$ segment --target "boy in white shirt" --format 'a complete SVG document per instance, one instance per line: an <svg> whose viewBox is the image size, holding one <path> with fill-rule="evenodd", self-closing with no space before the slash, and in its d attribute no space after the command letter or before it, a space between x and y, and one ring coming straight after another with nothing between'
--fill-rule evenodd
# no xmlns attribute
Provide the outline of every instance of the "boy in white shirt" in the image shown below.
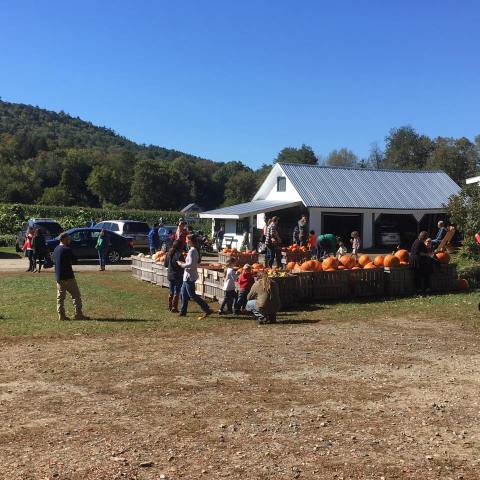
<svg viewBox="0 0 480 480"><path fill-rule="evenodd" d="M236 263L236 258L229 258L226 264L226 268L223 288L224 294L224 298L222 302L218 313L221 315L224 313L225 306L227 309L226 314L233 314L233 306L236 299L236 293L235 286L237 279L237 274L235 269Z"/></svg>

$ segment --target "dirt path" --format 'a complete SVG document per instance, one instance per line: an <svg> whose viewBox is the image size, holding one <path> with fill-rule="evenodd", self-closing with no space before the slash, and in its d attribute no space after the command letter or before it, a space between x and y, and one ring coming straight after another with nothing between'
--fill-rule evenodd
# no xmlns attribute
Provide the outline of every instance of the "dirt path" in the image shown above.
<svg viewBox="0 0 480 480"><path fill-rule="evenodd" d="M95 337L79 336L65 339L3 340L0 358L0 478L17 479L220 479L383 479L478 479L480 470L480 359L478 335L456 324L420 321L413 318L400 320L387 318L358 322L324 323L257 327L248 322L194 333L168 332L138 336Z"/></svg>

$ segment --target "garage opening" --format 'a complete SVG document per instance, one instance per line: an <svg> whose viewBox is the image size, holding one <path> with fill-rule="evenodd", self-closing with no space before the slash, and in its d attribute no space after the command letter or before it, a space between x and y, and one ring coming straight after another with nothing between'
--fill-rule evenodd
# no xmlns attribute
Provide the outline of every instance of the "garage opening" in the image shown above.
<svg viewBox="0 0 480 480"><path fill-rule="evenodd" d="M284 245L288 245L292 244L293 238L293 232L294 228L297 224L301 217L303 213L308 213L304 207L299 206L297 207L292 207L287 209L283 209L266 213L264 218L269 219L275 216L279 217L279 221L278 230L281 238ZM256 235L261 235L262 231L261 229Z"/></svg>
<svg viewBox="0 0 480 480"><path fill-rule="evenodd" d="M438 213L434 214L427 214L423 216L419 223L419 231L427 231L432 238L436 235L438 229L437 225L439 221L447 221L447 216L443 213Z"/></svg>
<svg viewBox="0 0 480 480"><path fill-rule="evenodd" d="M380 214L375 223L375 246L384 248L388 247L393 249L399 246L403 248L409 249L418 234L418 224L414 216L410 214Z"/></svg>
<svg viewBox="0 0 480 480"><path fill-rule="evenodd" d="M351 232L358 231L363 238L362 225L362 214L352 213L322 213L322 234L332 233L339 237L348 245L350 245Z"/></svg>

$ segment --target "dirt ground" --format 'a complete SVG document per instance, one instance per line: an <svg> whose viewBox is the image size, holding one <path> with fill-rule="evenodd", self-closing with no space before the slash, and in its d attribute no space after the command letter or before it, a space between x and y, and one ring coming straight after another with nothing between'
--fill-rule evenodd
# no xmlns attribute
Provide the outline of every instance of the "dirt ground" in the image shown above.
<svg viewBox="0 0 480 480"><path fill-rule="evenodd" d="M458 323L389 318L387 311L385 318L352 322L308 322L258 327L249 321L185 333L177 329L140 335L82 336L39 339L4 339L0 345L0 479L195 479L199 478L260 479L480 479L480 353L478 333Z"/></svg>

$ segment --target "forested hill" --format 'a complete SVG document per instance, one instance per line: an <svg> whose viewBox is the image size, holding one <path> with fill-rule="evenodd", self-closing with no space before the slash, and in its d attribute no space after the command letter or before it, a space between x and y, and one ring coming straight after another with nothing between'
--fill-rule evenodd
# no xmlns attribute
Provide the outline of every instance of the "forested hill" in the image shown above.
<svg viewBox="0 0 480 480"><path fill-rule="evenodd" d="M260 177L249 168L239 162L218 163L178 151L157 146L140 145L117 134L109 128L96 126L89 122L71 116L63 112L55 112L28 105L0 101L0 165L2 172L0 179L0 202L27 202L59 205L110 206L123 206L158 209L178 209L193 201L209 209L221 204L247 200L253 195Z"/></svg>

